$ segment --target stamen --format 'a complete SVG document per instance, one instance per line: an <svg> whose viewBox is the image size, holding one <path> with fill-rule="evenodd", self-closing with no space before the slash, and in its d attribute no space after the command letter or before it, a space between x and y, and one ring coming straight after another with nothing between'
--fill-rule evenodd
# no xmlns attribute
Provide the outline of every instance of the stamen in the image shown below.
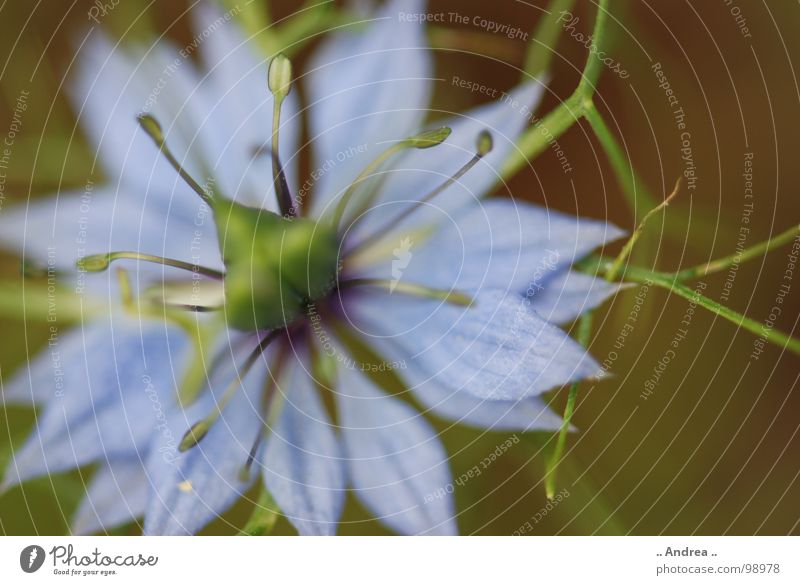
<svg viewBox="0 0 800 585"><path fill-rule="evenodd" d="M265 433L264 432L265 428L262 424L259 431L250 448L246 462L239 471L238 476L240 482L244 483L249 481L251 471L257 451L264 438Z"/></svg>
<svg viewBox="0 0 800 585"><path fill-rule="evenodd" d="M205 202L213 208L215 201L214 195L208 192L189 175L183 168L168 148L164 137L162 128L155 118L148 114L144 114L137 117L139 124L143 129L151 138L171 165L181 177L201 198Z"/></svg>
<svg viewBox="0 0 800 585"><path fill-rule="evenodd" d="M388 148L366 167L344 193L337 206L331 223L338 229L347 206L354 195L359 185L366 179L373 175L378 168L388 159L397 153L409 148L420 149L426 149L439 145L447 139L452 131L449 127L442 127L399 141Z"/></svg>
<svg viewBox="0 0 800 585"><path fill-rule="evenodd" d="M444 301L455 305L468 307L472 305L474 301L471 297L464 293L457 291L433 288L415 283L383 279L360 278L343 281L341 284L341 288L357 286L370 286L382 288L394 292L414 296L421 298Z"/></svg>
<svg viewBox="0 0 800 585"><path fill-rule="evenodd" d="M274 187L281 213L286 216L293 217L297 214L280 159L278 147L281 109L284 100L289 94L291 89L292 69L290 60L284 54L280 53L270 61L268 73L268 86L273 95L273 119L271 157L273 169Z"/></svg>
<svg viewBox="0 0 800 585"><path fill-rule="evenodd" d="M428 203L451 186L458 181L484 157L493 149L493 140L491 135L486 129L479 133L476 143L476 151L472 158L453 175L449 178L441 185L403 211L398 215L388 221L359 244L353 248L353 251L371 243L376 239L387 233L395 226L404 220L416 210Z"/></svg>
<svg viewBox="0 0 800 585"><path fill-rule="evenodd" d="M258 449L266 434L267 429L272 427L277 413L274 412L273 405L275 401L277 386L277 382L285 362L285 346L282 346L274 357L270 370L270 376L266 382L262 396L261 407L267 422L261 425L259 431L252 444L246 462L240 470L238 475L241 482L245 482L249 480L251 469Z"/></svg>
<svg viewBox="0 0 800 585"><path fill-rule="evenodd" d="M247 358L241 369L230 383L224 392L214 411L202 419L193 424L184 435L178 447L180 452L184 452L197 445L208 433L227 405L241 387L242 381L258 358L272 341L276 338L280 331L273 331L265 336Z"/></svg>
<svg viewBox="0 0 800 585"><path fill-rule="evenodd" d="M213 269L199 266L189 263L181 261L148 254L128 251L118 251L102 254L90 255L78 260L76 264L78 268L90 272L101 272L107 269L113 261L124 259L128 259L164 265L182 269L194 273L201 274L208 277L220 280L224 279L224 273Z"/></svg>

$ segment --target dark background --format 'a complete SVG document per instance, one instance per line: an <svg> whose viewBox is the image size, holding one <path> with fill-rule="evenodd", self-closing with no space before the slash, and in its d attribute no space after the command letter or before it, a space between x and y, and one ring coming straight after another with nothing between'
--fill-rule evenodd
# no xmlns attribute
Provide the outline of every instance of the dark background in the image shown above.
<svg viewBox="0 0 800 585"><path fill-rule="evenodd" d="M533 534L783 534L800 532L800 466L798 356L769 345L757 361L749 358L756 336L697 308L687 335L649 400L640 398L644 384L667 349L689 302L654 289L647 294L643 315L612 367L613 377L594 386L583 385L574 422L581 432L571 436L557 486L570 494L535 525L532 519L546 504L542 482L544 462L553 445L550 434L527 434L483 474L455 490L462 533L509 534L530 520ZM743 37L726 1L611 1L612 54L631 75L625 81L604 70L596 101L651 191L661 198L683 170L679 139L668 103L650 67L660 61L685 111L698 177L697 190L682 195L649 229L638 263L670 271L734 252L744 203L744 152L753 152L755 197L748 246L788 228L800 219L799 94L795 61L800 54L800 7L796 2L736 1L752 37ZM6 1L0 9L0 132L4 134L19 93L30 92L23 130L15 144L4 206L84 183L94 155L75 127L75 116L61 89L75 39L88 24L89 1ZM549 150L509 184L514 196L583 215L608 218L629 230L634 224L621 189L587 124L581 122L559 139L574 171L566 176ZM527 44L481 33L476 27L451 25L432 32L439 77L463 76L506 89L517 83ZM32 482L0 496L0 533L63 533L91 469ZM147 41L156 30L183 44L192 38L185 1L122 1L102 22L113 35ZM788 247L739 267L728 305L760 322L767 316L786 266ZM545 2L433 0L429 11L454 11L532 30ZM45 327L21 324L6 312L0 315L0 364L5 377L44 342ZM509 436L456 428L443 432L455 478L477 464ZM550 93L538 113L543 115L573 91L586 57L586 49L567 36L562 38L552 67ZM591 351L601 361L607 358L639 290L624 292L596 314ZM23 439L34 419L30 411L10 408L0 414L0 462L5 467L11 448ZM382 533L383 529L350 498L341 533ZM482 100L443 82L437 89L434 106L459 111ZM790 334L797 328L800 275L775 326ZM249 515L248 505L240 504L207 532L230 533ZM596 10L593 2L578 0L579 30L589 35ZM3 255L0 265L4 282L18 279L18 260ZM719 300L726 273L706 278L708 296ZM299 3L280 1L273 11L287 16ZM553 393L555 407L563 409L565 391ZM291 532L282 521L277 532ZM135 525L119 533L136 533Z"/></svg>

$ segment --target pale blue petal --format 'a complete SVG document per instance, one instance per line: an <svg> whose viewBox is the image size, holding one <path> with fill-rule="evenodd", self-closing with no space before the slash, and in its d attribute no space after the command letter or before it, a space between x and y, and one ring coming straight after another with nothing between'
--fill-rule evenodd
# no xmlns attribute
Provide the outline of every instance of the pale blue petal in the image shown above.
<svg viewBox="0 0 800 585"><path fill-rule="evenodd" d="M471 292L487 288L519 292L536 291L547 281L596 248L621 236L623 232L607 222L572 216L531 204L505 199L490 199L461 211L444 222L430 239L417 242L412 234L407 265L400 274L402 279L448 290L453 289ZM369 269L369 276L391 278L395 258L389 257ZM404 234L397 233L398 247Z"/></svg>
<svg viewBox="0 0 800 585"><path fill-rule="evenodd" d="M188 344L182 331L165 325L128 323L121 319L112 323L102 320L89 326L86 338L71 337L71 346L64 346L65 357L60 355L61 344L49 348L53 360L74 359L77 364L61 367L66 362L51 362L50 377L46 384L52 394L43 413L39 416L35 430L27 440L15 453L7 471L4 483L9 486L42 475L62 472L104 458L135 455L145 449L163 420L163 412L174 403L176 377L181 376L186 363Z"/></svg>
<svg viewBox="0 0 800 585"><path fill-rule="evenodd" d="M396 366L395 372L401 377L419 402L438 417L461 424L493 431L553 431L561 428L562 419L549 408L549 400L536 396L514 401L483 399L441 383L436 377L427 375L418 362L389 339L372 337L369 341L373 349L388 363Z"/></svg>
<svg viewBox="0 0 800 585"><path fill-rule="evenodd" d="M289 379L289 386L280 417L268 438L263 457L263 476L267 487L282 513L288 518L301 535L334 535L344 504L346 487L339 443L310 374L298 365Z"/></svg>
<svg viewBox="0 0 800 585"><path fill-rule="evenodd" d="M62 283L71 288L83 283L89 291L101 291L117 278L112 271L104 274L79 275L75 270L75 262L85 255L117 251L137 251L197 263L204 266L220 269L223 265L209 208L195 216L186 216L162 206L157 199L146 200L141 192L131 196L107 187L95 187L88 195L83 191L66 191L55 197L33 200L29 204L4 208L0 213L0 245L31 261L68 272ZM141 262L139 267L150 274L161 273L163 268ZM131 261L124 265L129 268L135 266Z"/></svg>
<svg viewBox="0 0 800 585"><path fill-rule="evenodd" d="M563 420L549 408L549 402L541 397L534 396L514 401L482 399L465 392L440 384L435 377L427 376L413 365L409 365L398 373L408 380L417 399L437 416L461 424L494 431L551 431L559 429Z"/></svg>
<svg viewBox="0 0 800 585"><path fill-rule="evenodd" d="M140 113L149 113L157 117L167 136L167 142L183 166L202 184L209 178L199 172L204 168L200 150L188 148L198 125L191 122L192 112L174 107L188 98L177 94L174 73L161 69L156 76L151 70L161 51L137 59L110 41L97 28L79 50L77 71L71 81L70 94L82 128L88 135L106 174L114 184L121 184L133 195L157 199L161 206L183 207L198 199L176 174L154 143L140 128L136 118ZM182 59L176 50L173 58L181 62L174 72L191 68L192 62Z"/></svg>
<svg viewBox="0 0 800 585"><path fill-rule="evenodd" d="M492 400L479 399L470 394L450 389L433 382L414 387L414 392L417 399L439 417L460 424L493 431L555 431L561 428L563 422L560 416L552 411L547 400L535 396L516 401Z"/></svg>
<svg viewBox="0 0 800 585"><path fill-rule="evenodd" d="M319 213L347 187L370 162L390 145L384 141L397 141L418 132L425 116L431 90L432 65L425 37L425 28L418 23L400 22L400 13L422 13L426 3L421 0L391 0L371 21L364 32L349 32L335 35L318 49L309 67L306 79L309 97L310 136L313 142L315 174L311 176L314 195L314 212Z"/></svg>
<svg viewBox="0 0 800 585"><path fill-rule="evenodd" d="M433 123L433 127L446 126L453 130L445 142L433 149L407 151L396 163L390 164L374 206L362 219L357 229L356 239L370 235L376 229L385 228L388 219L398 215L448 180L475 155L478 135L486 129L493 137L494 149L456 183L444 190L428 205L418 208L408 220L394 225L387 235L391 237L405 226L447 222L449 216L459 208L472 205L490 193L491 188L501 182L501 169L505 161L515 148L518 137L530 121L531 113L542 97L544 85L537 80L523 84L512 90L502 98L464 113Z"/></svg>
<svg viewBox="0 0 800 585"><path fill-rule="evenodd" d="M68 330L57 336L57 345L46 347L19 368L8 382L4 382L3 395L3 402L7 404L15 404L28 406L41 405L56 398L56 392L67 387L80 390L85 380L85 356L96 352L106 345L108 340L108 329L106 325L90 324L84 328L76 327ZM70 389L69 396L78 396L77 391ZM55 379L58 373L60 380Z"/></svg>
<svg viewBox="0 0 800 585"><path fill-rule="evenodd" d="M259 177L247 178L250 165L255 165L257 172L268 166L263 159L253 160L253 151L270 139L272 98L263 80L266 75L266 64L259 63L250 76L262 75L262 82L255 93L253 79L249 83L225 87L228 96L248 95L250 108L242 109L239 104L221 103L220 84L211 77L202 77L189 57L197 48L193 43L179 48L163 40L149 47L135 47L132 52L115 45L99 33L93 33L80 51L80 57L71 93L82 126L89 136L108 176L127 190L158 199L186 214L199 204L198 198L177 174L150 138L140 129L136 116L145 113L155 117L163 128L167 144L184 168L201 184L211 181L230 198L237 198L251 204L261 200L271 181L258 185ZM198 44L211 39L225 27L198 30ZM294 124L284 126L285 137L292 141L297 137ZM241 134L240 127L246 122L251 125L247 132ZM240 59L251 48L246 48L233 58ZM236 26L230 21L228 28Z"/></svg>
<svg viewBox="0 0 800 585"><path fill-rule="evenodd" d="M265 354L242 379L242 387L222 412L206 437L194 447L183 453L177 452L177 447L188 428L217 409L223 391L230 381L240 376L227 367L228 372L214 372L213 393L206 391L203 396L185 410L176 409L169 413L165 431L160 433L147 460L148 475L153 486L145 516L144 533L152 535L182 535L195 533L224 512L249 489L255 479L252 473L249 478L241 478L241 471L246 462L252 445L263 422L260 412L260 394L263 389L267 373Z"/></svg>
<svg viewBox="0 0 800 585"><path fill-rule="evenodd" d="M473 304L468 308L394 294L364 294L348 307L348 315L367 334L392 338L426 375L453 390L463 390L481 399L506 400L516 401L571 382L600 374L600 367L579 344L531 310L529 301L520 294L487 289L475 295Z"/></svg>
<svg viewBox="0 0 800 585"><path fill-rule="evenodd" d="M454 502L451 493L440 498L430 497L451 483L447 455L435 431L422 415L400 399L382 393L362 374L345 368L341 377L341 390L338 397L340 423L351 482L356 495L376 517L398 533L436 535L457 533Z"/></svg>
<svg viewBox="0 0 800 585"><path fill-rule="evenodd" d="M532 309L547 320L557 324L562 324L570 322L582 314L600 305L620 290L620 285L586 274L571 271L567 271L556 275L542 284L540 288L531 288L528 293Z"/></svg>
<svg viewBox="0 0 800 585"><path fill-rule="evenodd" d="M141 460L137 458L123 459L114 459L109 461L96 472L88 486L87 491L72 521L72 534L83 535L104 532L143 516L149 494L150 486Z"/></svg>

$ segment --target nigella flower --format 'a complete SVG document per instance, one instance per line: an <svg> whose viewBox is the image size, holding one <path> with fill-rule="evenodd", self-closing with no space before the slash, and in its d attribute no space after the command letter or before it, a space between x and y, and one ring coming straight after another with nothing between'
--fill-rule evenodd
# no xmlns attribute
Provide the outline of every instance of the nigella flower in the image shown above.
<svg viewBox="0 0 800 585"><path fill-rule="evenodd" d="M549 389L599 374L599 365L558 327L608 298L614 287L570 270L572 262L621 234L615 227L503 198L487 198L543 90L539 81L524 83L497 102L426 125L433 72L423 27L398 20L398 13L423 12L422 1L394 0L357 32L338 35L325 42L295 84L305 89L307 115L290 89L291 65L280 56L268 68L236 30L208 5L196 9L204 74L169 46L159 45L133 59L101 38L91 37L84 48L72 95L109 181L1 214L0 239L27 259L42 263L75 293L83 324L65 333L53 326L49 347L4 387L4 400L42 405L34 433L16 452L5 476L6 486L89 464L98 465L73 524L75 532L94 532L143 517L145 534L192 534L220 515L260 480L301 535L335 533L348 487L384 523L401 534L449 534L458 531L450 484L447 455L427 416L493 430L555 430L561 423L540 395ZM302 117L307 117L312 169L305 180L298 174ZM59 287L54 311L68 295ZM103 271L114 261L121 270Z"/></svg>

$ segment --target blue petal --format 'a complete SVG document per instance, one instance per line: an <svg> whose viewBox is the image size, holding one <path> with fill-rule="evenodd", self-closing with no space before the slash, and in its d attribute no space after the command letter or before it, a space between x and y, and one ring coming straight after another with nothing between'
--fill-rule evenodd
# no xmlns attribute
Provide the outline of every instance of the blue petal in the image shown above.
<svg viewBox="0 0 800 585"><path fill-rule="evenodd" d="M7 471L4 484L8 486L42 475L56 473L84 465L99 459L133 455L144 450L161 422L162 410L170 407L175 395L174 387L175 371L179 377L185 365L187 343L181 331L160 325L140 325L119 320L113 323L103 320L88 326L85 337L71 336L68 344L49 347L51 361L46 387L51 397L33 432L24 445L16 451ZM65 359L75 360L68 366Z"/></svg>
<svg viewBox="0 0 800 585"><path fill-rule="evenodd" d="M398 533L437 535L457 533L454 503L451 492L440 498L431 496L451 484L451 478L446 453L433 428L410 406L395 397L383 394L364 376L344 368L338 400L343 439L351 481L355 493L374 515Z"/></svg>
<svg viewBox="0 0 800 585"><path fill-rule="evenodd" d="M279 420L269 436L263 457L263 474L266 485L282 512L292 523L301 535L334 535L343 508L346 488L339 444L313 381L303 367L298 365L289 381L290 385Z"/></svg>
<svg viewBox="0 0 800 585"><path fill-rule="evenodd" d="M417 399L435 414L443 418L457 423L494 431L551 431L560 429L563 420L550 409L548 401L536 396L514 401L481 399L469 394L438 383L436 378L429 377L412 365L400 371L400 375L408 380Z"/></svg>
<svg viewBox="0 0 800 585"><path fill-rule="evenodd" d="M194 534L225 511L249 489L253 482L253 476L243 481L241 471L247 460L252 445L264 423L259 411L260 393L263 389L266 374L265 355L242 380L242 387L223 410L207 435L198 445L181 454L175 449L189 427L217 409L223 390L238 373L222 376L222 370L215 372L212 389L185 410L176 409L169 413L166 430L160 434L147 459L147 469L153 488L145 515L144 533L152 535L173 535Z"/></svg>
<svg viewBox="0 0 800 585"><path fill-rule="evenodd" d="M0 213L0 245L29 260L69 272L62 284L71 287L85 286L88 292L108 291L109 283L117 279L112 270L103 274L78 274L75 270L75 262L85 255L121 250L138 251L187 261L214 268L223 268L213 224L207 208L198 218L204 218L205 224L194 225L196 217L171 212L156 199L149 200L136 193L130 196L110 188L96 187L89 192L79 191L66 191L57 196L32 201L28 204L5 208ZM139 265L153 274L162 273L162 268L143 263Z"/></svg>
<svg viewBox="0 0 800 585"><path fill-rule="evenodd" d="M387 142L405 138L419 131L430 98L432 66L426 43L424 27L416 23L400 22L400 13L422 13L426 4L421 0L391 0L368 25L365 32L340 34L323 44L313 58L307 76L310 116L310 132L314 145L314 212L319 213L338 196L378 154L388 147Z"/></svg>
<svg viewBox="0 0 800 585"><path fill-rule="evenodd" d="M506 199L491 199L463 210L439 226L438 231L427 241L415 242L412 235L409 261L401 276L405 280L439 288L477 291L485 288L524 292L529 290L536 291L548 280L596 248L621 236L623 232L607 222L572 216L527 203L521 203ZM390 278L395 258L390 257L370 269L370 276ZM397 234L398 242L403 234Z"/></svg>
<svg viewBox="0 0 800 585"><path fill-rule="evenodd" d="M147 479L142 461L137 458L129 459L113 459L96 472L88 486L86 495L79 506L72 523L72 533L81 535L104 532L143 516L150 490L150 485Z"/></svg>
<svg viewBox="0 0 800 585"><path fill-rule="evenodd" d="M568 323L584 313L598 306L620 290L621 286L590 275L571 271L567 271L553 277L539 287L528 290L532 309L549 321L558 324Z"/></svg>
<svg viewBox="0 0 800 585"><path fill-rule="evenodd" d="M539 81L524 83L513 89L503 98L461 114L436 122L433 126L446 126L452 128L452 133L445 142L431 150L410 150L389 167L374 208L364 216L357 233L362 237L386 226L387 219L397 215L444 183L471 159L475 153L478 135L487 129L493 137L494 149L456 183L442 192L428 205L418 208L408 221L395 224L388 233L390 238L395 230L410 225L447 222L448 216L460 208L471 205L488 194L492 188L501 181L500 171L509 154L515 150L518 137L529 122L530 114L541 99L544 87Z"/></svg>
<svg viewBox="0 0 800 585"><path fill-rule="evenodd" d="M233 54L219 53L230 49L233 37L237 36L234 22L213 26L215 13L212 7L202 7L198 12L197 40L180 49L162 40L149 48L137 47L131 52L114 45L100 33L94 32L80 49L79 62L70 92L82 126L89 136L109 177L140 196L156 197L192 216L199 203L198 199L179 177L153 142L139 127L136 116L145 113L153 115L164 129L167 143L185 169L201 184L213 179L226 196L252 204L260 202L271 184L269 160L252 154L271 137L272 97L265 84L266 62L255 59L249 44L241 44ZM205 43L210 43L203 51L206 63L214 72L204 77L186 56ZM288 153L294 153L298 123L282 126L282 137L287 140ZM245 75L242 68L247 68L246 78L233 81L229 75L220 80L219 71ZM287 114L294 107L291 100L287 105ZM231 62L240 64L231 70Z"/></svg>
<svg viewBox="0 0 800 585"><path fill-rule="evenodd" d="M140 198L157 198L163 207L186 207L198 199L176 174L154 143L139 127L136 116L146 112L155 115L166 132L168 144L184 167L202 184L207 178L201 174L204 164L200 150L188 148L202 119L196 120L200 107L190 106L181 111L181 106L191 94L179 95L181 83L173 81L175 75L193 68L191 62L181 59L176 49L172 58L167 61L161 49L136 59L108 40L97 28L80 49L76 74L71 81L70 94L82 128L88 135L102 163L106 176ZM165 67L180 58L180 65L167 71ZM201 99L195 94L194 101Z"/></svg>
<svg viewBox="0 0 800 585"><path fill-rule="evenodd" d="M63 391L65 385L80 390L85 379L85 356L98 350L108 343L108 332L106 327L95 324L90 324L84 328L76 327L65 332L57 338L57 345L47 347L16 371L11 379L3 385L3 403L28 406L41 405L56 397L56 391ZM64 394L75 395L75 390ZM56 373L61 378L56 380Z"/></svg>
<svg viewBox="0 0 800 585"><path fill-rule="evenodd" d="M553 431L561 428L562 419L550 409L549 401L541 397L535 396L515 401L482 399L440 383L435 376L428 376L415 360L410 359L408 353L402 350L392 340L372 337L369 343L385 362L396 366L395 371L403 380L419 402L438 417L461 424L493 431Z"/></svg>
<svg viewBox="0 0 800 585"><path fill-rule="evenodd" d="M487 289L475 295L472 306L467 308L399 295L374 294L362 296L348 308L348 316L367 334L392 338L407 354L414 364L439 383L453 390L464 390L481 399L516 401L577 380L600 375L600 367L579 344L531 310L529 301L520 294Z"/></svg>

